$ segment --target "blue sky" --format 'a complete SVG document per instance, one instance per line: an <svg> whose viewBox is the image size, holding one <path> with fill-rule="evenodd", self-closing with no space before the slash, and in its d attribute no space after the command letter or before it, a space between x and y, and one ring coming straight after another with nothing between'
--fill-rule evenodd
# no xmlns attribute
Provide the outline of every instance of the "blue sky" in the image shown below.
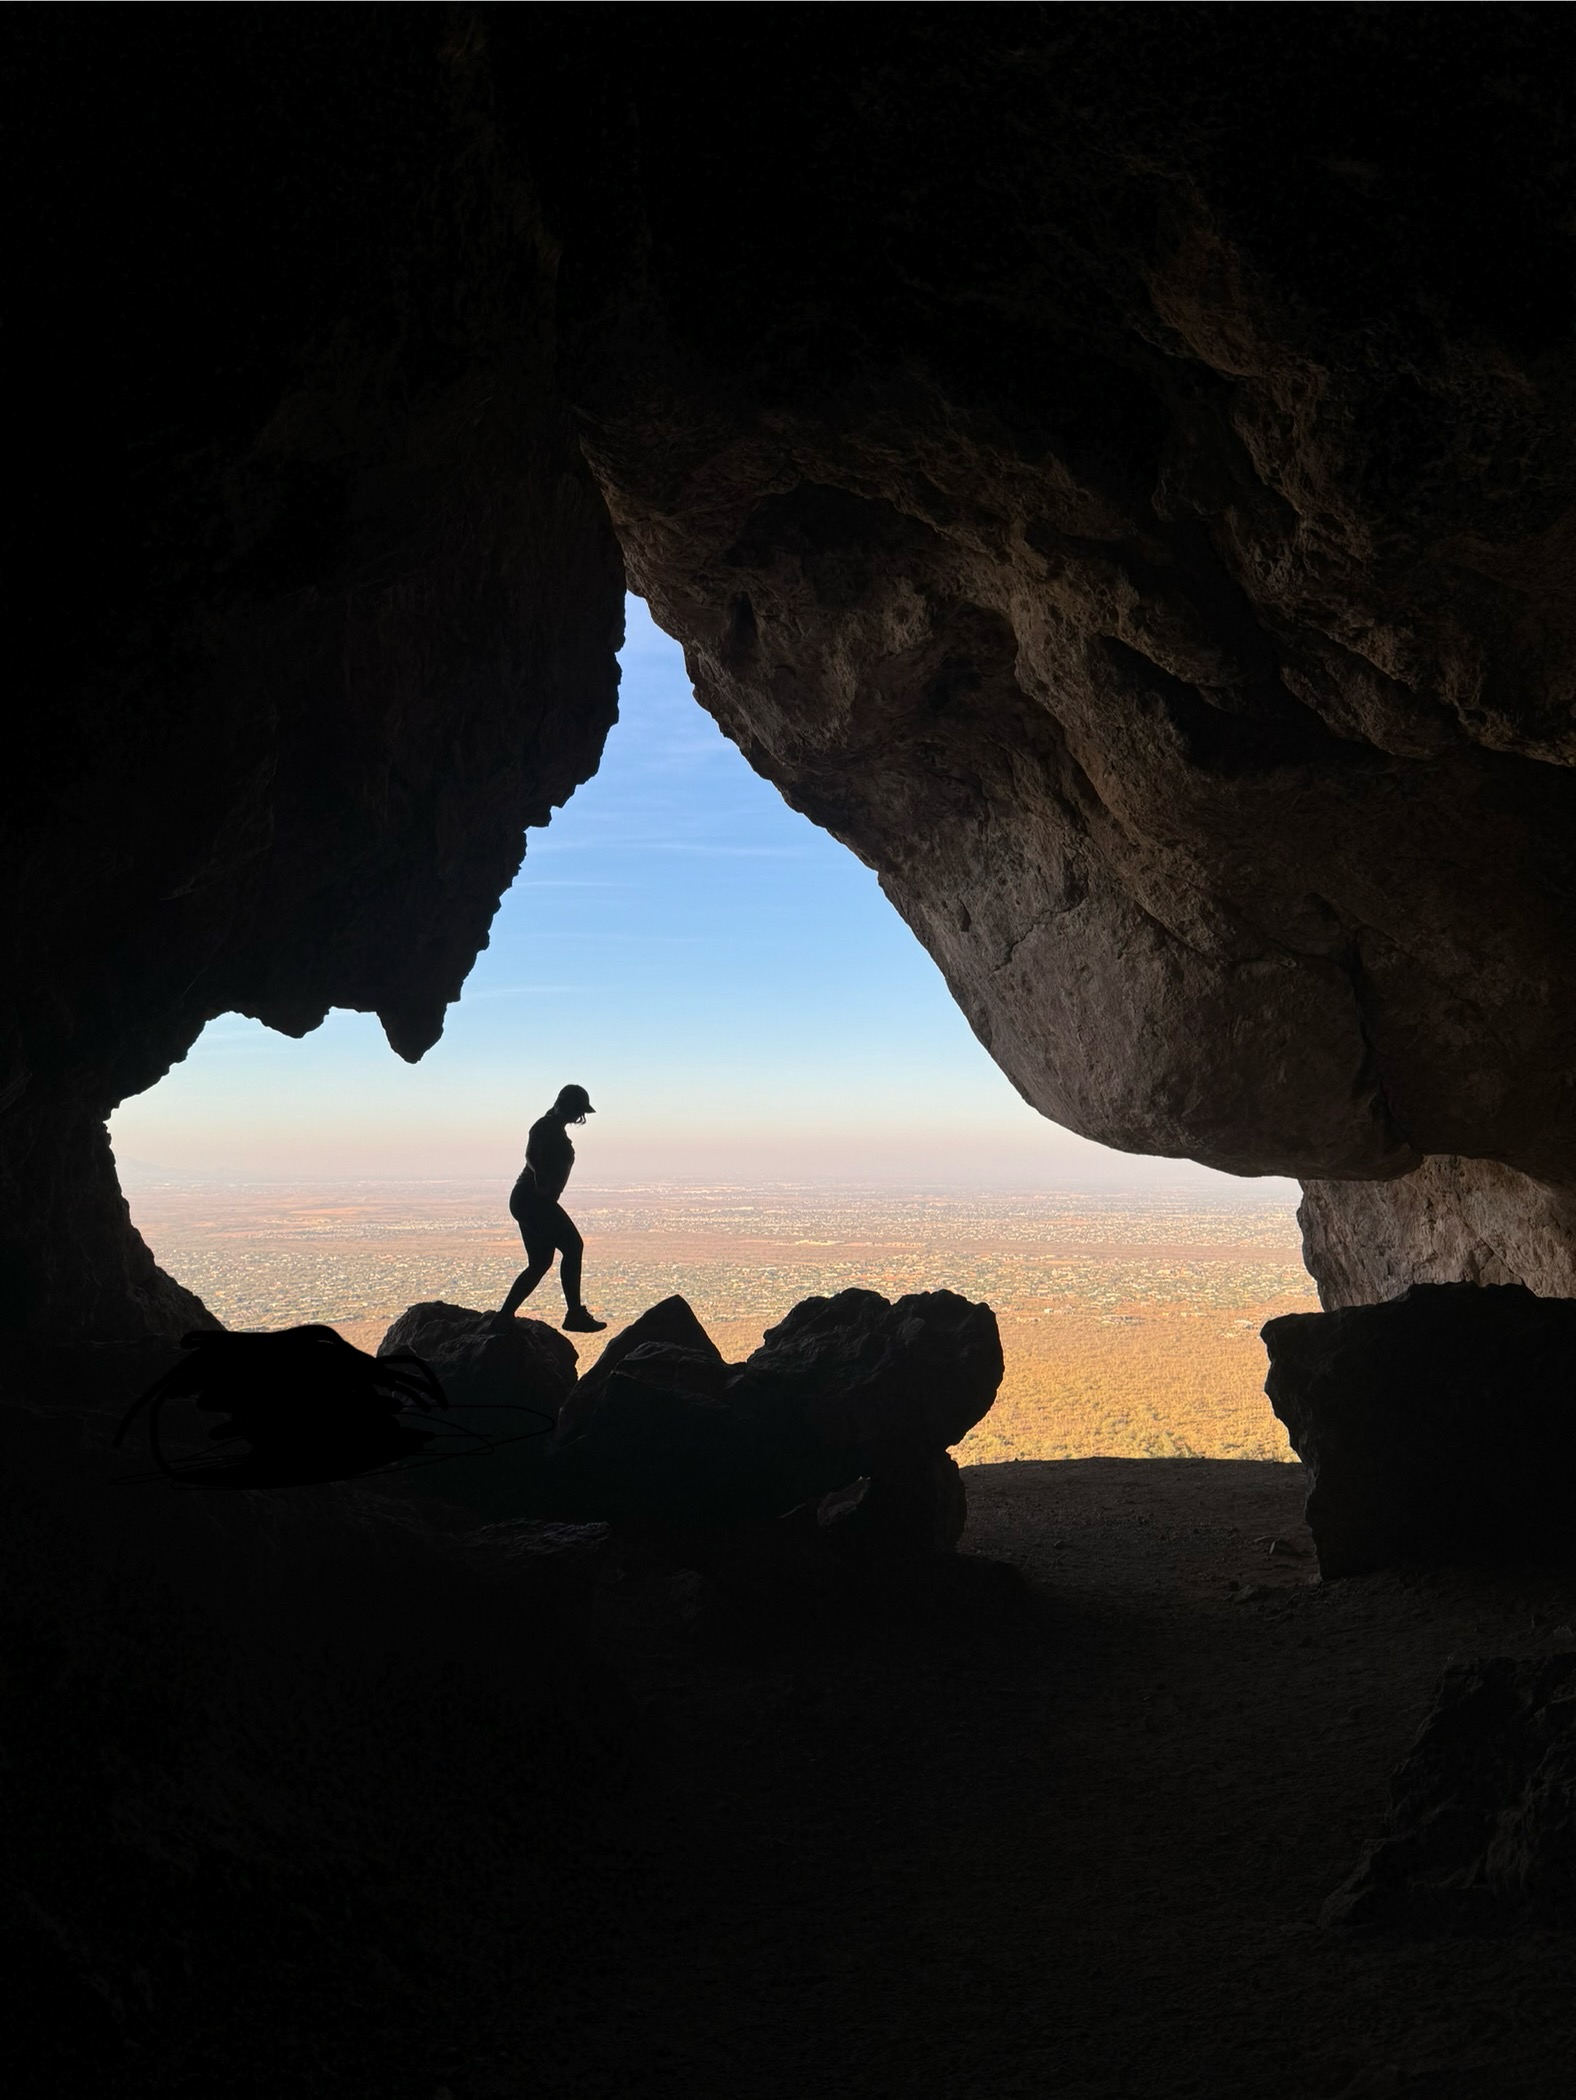
<svg viewBox="0 0 1576 2100"><path fill-rule="evenodd" d="M393 1056L374 1017L336 1011L315 1034L295 1042L233 1014L212 1023L188 1058L157 1087L117 1110L111 1134L130 1179L142 1170L286 1179L511 1177L529 1124L568 1079L585 1084L599 1110L581 1138L577 1180L609 1186L656 1180L917 1186L1177 1186L1245 1193L1243 1185L1182 1162L1134 1160L1060 1131L1024 1104L969 1031L934 965L881 894L873 875L758 778L692 698L679 650L631 600L619 720L596 776L538 833L438 1045L414 1068Z"/></svg>

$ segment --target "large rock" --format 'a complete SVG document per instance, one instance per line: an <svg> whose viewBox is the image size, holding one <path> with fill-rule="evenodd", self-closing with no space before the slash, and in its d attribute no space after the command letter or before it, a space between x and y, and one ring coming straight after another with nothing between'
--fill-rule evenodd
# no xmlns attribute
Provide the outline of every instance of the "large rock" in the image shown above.
<svg viewBox="0 0 1576 2100"><path fill-rule="evenodd" d="M957 1443L990 1407L1004 1372L999 1334L992 1309L945 1290L909 1295L891 1304L871 1290L849 1289L830 1297L804 1300L770 1331L730 1386L734 1404L753 1414L801 1413L820 1441L833 1450L858 1450L869 1473L916 1452L935 1452Z"/></svg>
<svg viewBox="0 0 1576 2100"><path fill-rule="evenodd" d="M714 1350L649 1337L627 1352L600 1384L574 1438L552 1455L553 1489L572 1498L573 1513L675 1524L729 1524L782 1514L835 1490L868 1480L868 1510L849 1519L853 1533L886 1543L927 1549L952 1545L962 1528L961 1481L945 1450L987 1412L1003 1374L999 1337L993 1312L946 1291L907 1296L893 1305L871 1291L851 1290L798 1305L742 1366L724 1367ZM652 1326L687 1336L693 1316L682 1300L670 1300Z"/></svg>
<svg viewBox="0 0 1576 2100"><path fill-rule="evenodd" d="M575 1383L578 1354L573 1344L560 1331L533 1319L517 1317L499 1327L492 1313L426 1300L407 1309L392 1324L378 1346L379 1357L409 1349L424 1359L436 1373L453 1408L488 1404L529 1406L543 1412L551 1427Z"/></svg>
<svg viewBox="0 0 1576 2100"><path fill-rule="evenodd" d="M722 1355L683 1296L674 1294L647 1309L605 1344L598 1359L579 1379L559 1418L560 1437L572 1435L588 1418L614 1373L638 1351L646 1360L642 1373L650 1383L650 1351L663 1348L687 1352L703 1363L722 1367ZM693 1380L676 1372L666 1381L680 1390L688 1389Z"/></svg>
<svg viewBox="0 0 1576 2100"><path fill-rule="evenodd" d="M20 391L33 405L8 465L27 530L14 547L6 763L0 771L0 852L9 892L0 924L0 1328L103 1340L200 1324L189 1298L162 1280L124 1215L103 1118L183 1058L210 1017L235 1009L300 1036L335 1006L379 1013L395 1052L413 1060L435 1040L521 860L525 834L594 771L615 707L623 577L618 549L555 378L557 250L520 155L496 130L480 49L419 6L381 16L303 19L292 38L261 18L170 17L150 50L117 21L94 39L40 22L19 37L9 186L39 198L9 257ZM103 313L116 314L113 370L100 357ZM133 110L127 69L145 72L149 97Z"/></svg>
<svg viewBox="0 0 1576 2100"><path fill-rule="evenodd" d="M853 1493L834 1493L824 1498L817 1513L819 1523L839 1548L878 1558L951 1552L963 1535L967 1520L967 1497L961 1470L949 1451L915 1450L874 1461L872 1473L854 1484Z"/></svg>
<svg viewBox="0 0 1576 2100"><path fill-rule="evenodd" d="M1432 1708L1411 1751L1391 1781L1391 1804L1382 1829L1321 1915L1326 1925L1397 1926L1428 1932L1467 1932L1528 1925L1567 1928L1576 1923L1576 1656L1561 1655L1529 1661L1503 1657L1459 1663L1443 1672Z"/></svg>
<svg viewBox="0 0 1576 2100"><path fill-rule="evenodd" d="M409 1469L402 1481L418 1491L457 1501L491 1518L538 1514L543 1449L574 1386L577 1352L565 1335L539 1321L517 1317L498 1329L490 1313L430 1300L410 1307L390 1327L376 1351L380 1357L410 1349L431 1365L450 1405L440 1420L447 1432L432 1446L428 1462Z"/></svg>
<svg viewBox="0 0 1576 2100"><path fill-rule="evenodd" d="M1429 1159L1411 1174L1383 1182L1309 1182L1299 1210L1305 1261L1327 1310L1399 1297L1412 1283L1522 1284L1543 1297L1576 1297L1576 1188L1548 1185L1494 1161L1443 1156Z"/></svg>
<svg viewBox="0 0 1576 2100"><path fill-rule="evenodd" d="M1387 1177L1431 1154L1485 1154L1550 1177L1576 1173L1576 971L1564 898L1576 888L1576 781L1568 588L1576 443L1570 419L1573 205L1562 29L1552 9L1441 11L1420 96L1415 17L1406 11L1283 9L1272 39L1254 9L922 10L893 50L886 10L840 10L836 43L780 22L696 51L655 17L626 47L642 149L642 303L611 277L581 278L587 444L638 587L684 646L700 698L758 769L863 858L939 965L976 1032L1026 1097L1062 1123L1117 1146L1310 1177ZM729 92L733 66L771 69L784 121L814 121L814 163L785 189L760 96ZM632 239L607 190L549 186L571 240Z"/></svg>
<svg viewBox="0 0 1576 2100"><path fill-rule="evenodd" d="M1419 1285L1389 1303L1275 1318L1262 1329L1270 1361L1265 1390L1313 1480L1306 1510L1325 1575L1342 1576L1400 1564L1457 1562L1492 1556L1567 1562L1576 1549L1576 1300L1541 1300L1521 1286Z"/></svg>

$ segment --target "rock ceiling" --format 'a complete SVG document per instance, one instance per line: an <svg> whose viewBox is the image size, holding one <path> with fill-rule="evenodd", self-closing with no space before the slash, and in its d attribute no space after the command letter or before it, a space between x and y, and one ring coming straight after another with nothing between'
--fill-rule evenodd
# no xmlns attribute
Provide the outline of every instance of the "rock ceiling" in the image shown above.
<svg viewBox="0 0 1576 2100"><path fill-rule="evenodd" d="M1569 896L1576 885L1571 92L1559 9L398 9L164 16L166 63L145 97L124 94L137 22L38 10L20 25L17 438L22 673L3 818L15 884L0 1019L0 1283L10 1314L104 1334L175 1316L118 1203L99 1125L230 1008L299 1033L332 1003L378 1010L402 1055L432 1042L518 861L522 835L592 771L613 712L623 572L685 646L699 696L758 769L873 866L1002 1068L1045 1113L1115 1145L1313 1178L1336 1246L1346 1181L1400 1176L1441 1155L1556 1184L1576 1177ZM1369 1190L1357 1238L1396 1229Z"/></svg>

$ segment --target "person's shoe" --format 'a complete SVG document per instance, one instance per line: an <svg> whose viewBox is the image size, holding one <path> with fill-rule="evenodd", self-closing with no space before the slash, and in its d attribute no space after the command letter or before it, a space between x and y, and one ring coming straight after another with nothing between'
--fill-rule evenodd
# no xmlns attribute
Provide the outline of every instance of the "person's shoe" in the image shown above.
<svg viewBox="0 0 1576 2100"><path fill-rule="evenodd" d="M582 1305L566 1313L562 1326L565 1330L583 1333L597 1332L605 1330L607 1323L595 1318L584 1305Z"/></svg>

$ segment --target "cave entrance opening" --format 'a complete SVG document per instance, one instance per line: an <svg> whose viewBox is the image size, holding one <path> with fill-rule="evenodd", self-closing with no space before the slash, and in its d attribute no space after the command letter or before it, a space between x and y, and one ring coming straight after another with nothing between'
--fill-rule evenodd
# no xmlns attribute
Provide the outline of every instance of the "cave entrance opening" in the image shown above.
<svg viewBox="0 0 1576 2100"><path fill-rule="evenodd" d="M589 1085L601 1113L581 1139L573 1204L588 1241L587 1289L617 1328L657 1297L682 1289L728 1349L746 1350L798 1298L859 1283L885 1292L948 1287L996 1306L1010 1366L1002 1401L973 1437L982 1460L1092 1454L1285 1457L1285 1440L1261 1395L1260 1321L1314 1302L1298 1253L1291 1183L1238 1181L1185 1162L1134 1159L1056 1129L1023 1102L972 1035L934 966L860 863L758 778L693 699L678 647L631 600L620 716L597 774L530 842L526 860L437 1046L413 1067L391 1055L373 1016L338 1011L299 1042L235 1014L219 1018L166 1080L118 1110L111 1131L133 1214L161 1261L231 1326L275 1326L323 1318L366 1346L412 1301L437 1295L474 1306L499 1302L520 1257L504 1204L529 1124L568 1079Z"/></svg>

